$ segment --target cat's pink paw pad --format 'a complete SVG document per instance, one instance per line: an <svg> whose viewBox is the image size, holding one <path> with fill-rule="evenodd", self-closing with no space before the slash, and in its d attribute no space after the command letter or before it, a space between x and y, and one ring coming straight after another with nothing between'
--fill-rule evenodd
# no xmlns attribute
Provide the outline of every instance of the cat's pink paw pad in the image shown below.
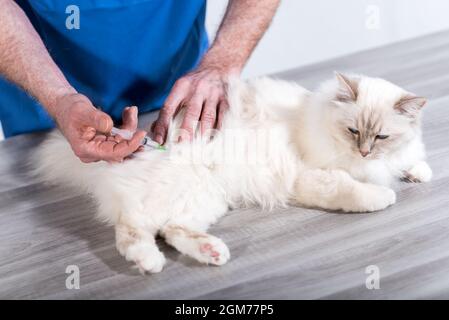
<svg viewBox="0 0 449 320"><path fill-rule="evenodd" d="M214 250L212 245L208 243L204 244L203 243L200 247L200 252L203 254L209 255L211 257L215 258L215 261L219 261L220 255L220 253Z"/></svg>
<svg viewBox="0 0 449 320"><path fill-rule="evenodd" d="M200 248L201 253L205 253L211 250L212 249L212 245L208 243L204 243L206 244L202 244L201 243Z"/></svg>
<svg viewBox="0 0 449 320"><path fill-rule="evenodd" d="M230 257L230 253L225 243L221 240L217 238L212 238L212 237L207 240L208 242L200 244L199 248L200 254L201 252L200 262L217 265L222 265L228 261Z"/></svg>

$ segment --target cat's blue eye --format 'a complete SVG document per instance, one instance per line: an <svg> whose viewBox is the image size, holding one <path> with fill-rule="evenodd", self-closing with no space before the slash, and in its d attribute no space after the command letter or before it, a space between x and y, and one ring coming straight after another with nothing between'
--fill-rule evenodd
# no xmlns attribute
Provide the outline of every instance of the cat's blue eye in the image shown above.
<svg viewBox="0 0 449 320"><path fill-rule="evenodd" d="M376 139L384 140L388 138L390 136L386 135L378 135L377 134Z"/></svg>
<svg viewBox="0 0 449 320"><path fill-rule="evenodd" d="M348 130L353 134L359 134L359 131L356 129L349 127L348 126Z"/></svg>

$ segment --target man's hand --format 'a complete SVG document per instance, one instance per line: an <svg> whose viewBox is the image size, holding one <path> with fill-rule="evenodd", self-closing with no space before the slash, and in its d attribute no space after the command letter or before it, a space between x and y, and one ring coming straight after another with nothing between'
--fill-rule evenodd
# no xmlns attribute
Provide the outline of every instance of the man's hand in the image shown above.
<svg viewBox="0 0 449 320"><path fill-rule="evenodd" d="M223 114L228 106L226 100L226 84L229 74L217 67L200 67L199 69L186 75L178 80L175 84L165 103L153 128L154 140L161 144L164 142L170 121L174 115L178 112L181 107L186 109L183 121L181 127L181 140L190 140L193 136L198 121L200 121L200 128L203 135L213 128L220 127Z"/></svg>
<svg viewBox="0 0 449 320"><path fill-rule="evenodd" d="M21 87L38 100L55 120L72 147L76 155L84 162L92 162L102 160L114 162L121 161L138 149L145 132L141 131L135 133L131 141L127 141L120 138L107 136L113 125L111 118L104 113L96 109L86 97L76 93L76 91L69 83L52 59L42 41L22 9L12 0L0 0L0 74ZM124 129L135 131L137 127L137 108L127 108L123 114Z"/></svg>
<svg viewBox="0 0 449 320"><path fill-rule="evenodd" d="M136 131L131 140L125 140L118 136L114 137L107 135L111 130L113 126L113 121L108 115L100 111L94 107L88 98L80 94L75 93L63 96L57 100L54 110L55 119L60 129L69 142L74 152L83 162L87 163L102 160L113 162L121 162L125 158L140 148L140 143L146 134L146 131ZM122 129L133 131L137 129L137 107L127 107L123 113L123 124Z"/></svg>
<svg viewBox="0 0 449 320"><path fill-rule="evenodd" d="M267 29L281 0L230 0L227 9L226 13L213 44L203 58L197 70L186 75L177 81L165 102L158 119L153 126L153 139L161 144L165 141L169 124L173 116L182 108L186 109L181 128L181 140L193 139L196 121L200 121L201 133L205 134L212 128L220 128L223 114L228 107L226 99L226 82L230 76L238 76L259 40Z"/></svg>

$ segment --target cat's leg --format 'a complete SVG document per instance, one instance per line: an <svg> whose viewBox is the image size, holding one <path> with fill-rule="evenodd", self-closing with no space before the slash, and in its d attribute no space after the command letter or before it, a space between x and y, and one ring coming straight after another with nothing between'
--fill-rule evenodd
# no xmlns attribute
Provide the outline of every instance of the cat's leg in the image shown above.
<svg viewBox="0 0 449 320"><path fill-rule="evenodd" d="M295 190L295 200L303 205L332 210L342 210L348 212L368 212L381 210L395 203L396 196L393 190L389 188L372 184L359 182L351 177L347 172L340 170L326 170L315 169L311 170L304 170L299 173L296 183Z"/></svg>
<svg viewBox="0 0 449 320"><path fill-rule="evenodd" d="M377 161L368 161L363 168L360 176L350 171L350 175L356 180L377 185L386 186L386 187L390 186L393 179L393 175L389 169L383 161Z"/></svg>
<svg viewBox="0 0 449 320"><path fill-rule="evenodd" d="M432 171L429 165L424 161L420 161L417 163L408 170L403 171L404 176L404 180L415 183L426 182L430 181L432 177Z"/></svg>
<svg viewBox="0 0 449 320"><path fill-rule="evenodd" d="M157 229L150 227L144 223L145 220L136 215L132 216L122 215L116 223L115 225L116 239L116 246L121 255L125 257L126 260L134 262L137 266L143 275L145 272L154 273L161 272L165 263L165 258L158 248L155 240L155 236L157 233Z"/></svg>
<svg viewBox="0 0 449 320"><path fill-rule="evenodd" d="M167 223L161 230L160 234L165 238L166 242L183 254L191 257L202 263L208 264L221 265L225 264L230 259L230 253L228 248L224 242L220 239L203 231L204 228L199 227L192 221L186 223L186 221L180 222L173 220Z"/></svg>

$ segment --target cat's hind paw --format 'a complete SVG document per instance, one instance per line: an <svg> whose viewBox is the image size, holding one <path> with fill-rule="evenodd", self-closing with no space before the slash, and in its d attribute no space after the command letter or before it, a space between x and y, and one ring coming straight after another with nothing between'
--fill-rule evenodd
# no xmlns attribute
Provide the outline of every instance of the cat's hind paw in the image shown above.
<svg viewBox="0 0 449 320"><path fill-rule="evenodd" d="M415 165L409 170L404 172L403 180L407 182L415 183L428 182L431 180L432 176L432 171L428 164L426 162L422 161Z"/></svg>
<svg viewBox="0 0 449 320"><path fill-rule="evenodd" d="M125 255L126 261L132 261L135 263L141 274L150 273L156 273L161 272L164 266L166 261L164 256L155 245L154 245L141 242L130 245L127 249Z"/></svg>
<svg viewBox="0 0 449 320"><path fill-rule="evenodd" d="M199 252L195 256L199 262L208 264L221 265L225 264L230 258L230 253L228 248L224 242L220 239L212 236L206 238L200 239L198 248Z"/></svg>
<svg viewBox="0 0 449 320"><path fill-rule="evenodd" d="M217 265L224 265L230 258L230 253L228 248L222 240L216 237L206 233L195 231L180 225L168 225L162 230L162 234L168 243L175 247L178 251L202 263Z"/></svg>

